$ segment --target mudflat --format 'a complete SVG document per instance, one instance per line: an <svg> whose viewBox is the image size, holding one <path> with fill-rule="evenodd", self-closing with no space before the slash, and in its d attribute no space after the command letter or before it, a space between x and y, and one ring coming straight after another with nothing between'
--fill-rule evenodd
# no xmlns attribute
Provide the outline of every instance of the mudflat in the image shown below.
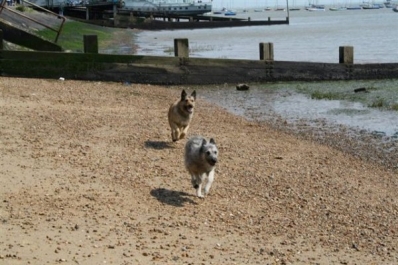
<svg viewBox="0 0 398 265"><path fill-rule="evenodd" d="M197 104L188 136L199 135L215 138L220 154L212 189L206 199L197 198L184 165L183 152L186 138L173 144L167 119L168 106L178 98L182 89L190 93L190 86L168 87L115 83L12 78L0 78L0 264L314 264L398 264L398 184L396 171L365 161L351 154L308 140L304 140L261 123L247 121L205 101L197 88Z"/></svg>

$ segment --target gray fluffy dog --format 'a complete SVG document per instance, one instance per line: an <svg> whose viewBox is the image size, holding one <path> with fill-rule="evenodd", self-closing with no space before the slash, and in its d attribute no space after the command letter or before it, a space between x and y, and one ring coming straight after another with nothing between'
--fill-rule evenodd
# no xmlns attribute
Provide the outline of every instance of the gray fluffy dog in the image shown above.
<svg viewBox="0 0 398 265"><path fill-rule="evenodd" d="M204 138L200 136L195 136L188 140L185 146L185 164L186 168L191 175L192 186L196 189L196 193L198 197L203 197L208 194L208 193L214 180L215 163L216 165L218 158L218 151L217 147L213 138L208 141ZM202 195L202 185L207 177L207 182L204 191L204 195Z"/></svg>

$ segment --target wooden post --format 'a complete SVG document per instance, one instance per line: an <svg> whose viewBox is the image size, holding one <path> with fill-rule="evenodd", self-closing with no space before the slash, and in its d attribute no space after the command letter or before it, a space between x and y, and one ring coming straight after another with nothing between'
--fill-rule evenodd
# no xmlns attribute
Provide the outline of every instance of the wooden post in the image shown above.
<svg viewBox="0 0 398 265"><path fill-rule="evenodd" d="M274 56L273 43L260 43L260 47L259 45L260 51L260 60L272 61L274 60Z"/></svg>
<svg viewBox="0 0 398 265"><path fill-rule="evenodd" d="M117 6L115 3L113 6L113 17L116 18L117 14ZM113 23L114 21L114 26L120 25L119 24L119 20L114 19Z"/></svg>
<svg viewBox="0 0 398 265"><path fill-rule="evenodd" d="M3 48L3 32L0 28L0 50L3 50L4 46Z"/></svg>
<svg viewBox="0 0 398 265"><path fill-rule="evenodd" d="M339 63L342 64L353 64L354 62L354 55L353 46L340 46L339 49Z"/></svg>
<svg viewBox="0 0 398 265"><path fill-rule="evenodd" d="M86 9L86 20L89 20L90 15L89 14L90 9L88 6Z"/></svg>
<svg viewBox="0 0 398 265"><path fill-rule="evenodd" d="M113 18L113 24L115 27L119 25L120 25L120 19L121 19L120 15L115 15Z"/></svg>
<svg viewBox="0 0 398 265"><path fill-rule="evenodd" d="M188 39L184 38L186 39L174 39L174 51L175 57L184 57L188 58L189 56L189 43Z"/></svg>
<svg viewBox="0 0 398 265"><path fill-rule="evenodd" d="M98 40L97 35L84 35L84 53L97 53L98 55Z"/></svg>

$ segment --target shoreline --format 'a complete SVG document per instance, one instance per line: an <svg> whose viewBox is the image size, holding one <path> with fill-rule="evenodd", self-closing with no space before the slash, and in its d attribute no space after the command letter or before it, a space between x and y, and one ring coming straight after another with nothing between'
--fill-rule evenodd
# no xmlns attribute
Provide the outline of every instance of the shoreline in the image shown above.
<svg viewBox="0 0 398 265"><path fill-rule="evenodd" d="M300 139L314 141L324 145L328 145L344 152L362 159L367 162L376 163L390 170L398 172L398 131L394 131L385 121L369 130L368 124L383 119L387 111L393 115L398 112L394 109L397 97L393 92L395 82L389 80L384 82L364 81L302 83L298 82L284 82L276 84L250 84L250 90L243 92L237 91L234 87L229 85L209 87L204 88L204 95L206 99L233 114L241 116L251 121L265 124L279 131L283 131ZM348 121L354 118L361 121L354 125L340 120L334 113L347 113ZM367 93L359 95L351 91L359 85L369 89ZM331 99L312 99L312 93L329 95ZM297 106L291 106L294 111L283 111L279 108L289 107L284 101ZM372 107L375 99L384 102L381 107ZM356 111L357 103L362 104L361 111ZM364 117L363 113L374 113ZM299 107L303 104L313 107ZM308 97L304 102L302 96ZM384 131L388 129L389 135ZM389 121L394 123L394 119ZM322 115L317 114L321 111Z"/></svg>

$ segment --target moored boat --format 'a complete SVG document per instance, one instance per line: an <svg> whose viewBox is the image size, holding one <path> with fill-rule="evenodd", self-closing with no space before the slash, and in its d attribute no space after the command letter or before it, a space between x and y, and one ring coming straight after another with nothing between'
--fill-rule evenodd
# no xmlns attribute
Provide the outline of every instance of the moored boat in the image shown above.
<svg viewBox="0 0 398 265"><path fill-rule="evenodd" d="M119 11L132 13L136 15L143 15L147 16L152 15L166 15L189 16L201 15L212 11L212 0L51 0L53 1L45 0L31 0L29 1L41 7L50 8L65 6L88 6L92 7L97 5L100 6L110 5L108 6L116 5Z"/></svg>
<svg viewBox="0 0 398 265"><path fill-rule="evenodd" d="M369 5L364 5L363 4L362 9L366 10L373 9L378 9L382 8L378 5L376 4L367 4Z"/></svg>
<svg viewBox="0 0 398 265"><path fill-rule="evenodd" d="M331 11L340 11L347 10L347 8L345 7L332 7L328 9Z"/></svg>
<svg viewBox="0 0 398 265"><path fill-rule="evenodd" d="M122 0L122 2L120 10L132 12L139 15L169 15L190 16L201 15L205 13L211 12L212 8L212 1L192 0L188 1L184 0Z"/></svg>
<svg viewBox="0 0 398 265"><path fill-rule="evenodd" d="M229 10L228 10L223 14L226 16L235 16L236 14L236 12Z"/></svg>
<svg viewBox="0 0 398 265"><path fill-rule="evenodd" d="M347 10L360 10L363 8L360 6L351 6L347 7Z"/></svg>
<svg viewBox="0 0 398 265"><path fill-rule="evenodd" d="M309 11L325 11L325 6L323 5L315 5L313 4L308 7L306 7L306 10Z"/></svg>
<svg viewBox="0 0 398 265"><path fill-rule="evenodd" d="M310 12L315 11L325 11L325 8L308 8L307 11L312 11Z"/></svg>

